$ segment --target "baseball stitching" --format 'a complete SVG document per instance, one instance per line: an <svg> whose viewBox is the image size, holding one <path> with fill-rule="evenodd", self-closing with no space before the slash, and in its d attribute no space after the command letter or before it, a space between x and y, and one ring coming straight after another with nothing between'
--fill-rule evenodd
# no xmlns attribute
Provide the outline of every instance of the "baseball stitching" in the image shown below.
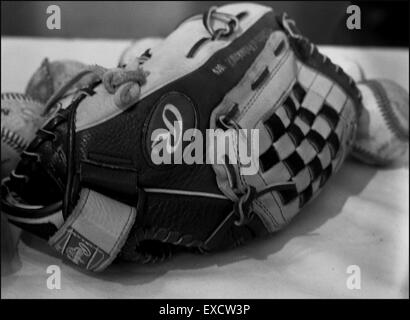
<svg viewBox="0 0 410 320"><path fill-rule="evenodd" d="M376 100L377 105L388 128L399 140L404 141L408 141L408 134L405 129L401 126L399 121L395 113L391 108L390 102L386 94L385 94L383 86L379 82L375 80L367 80L361 84L368 84L369 89L374 93ZM374 164L377 165L386 160L386 159L375 154L361 146L354 143L353 148L353 152L355 156L360 158L364 161L368 162L369 161Z"/></svg>
<svg viewBox="0 0 410 320"><path fill-rule="evenodd" d="M400 122L391 107L390 101L385 93L382 85L378 81L374 80L368 80L369 87L375 95L377 104L388 127L393 134L400 140L406 142L408 141L408 132L401 126Z"/></svg>
<svg viewBox="0 0 410 320"><path fill-rule="evenodd" d="M5 143L15 150L20 153L21 152L27 147L28 143L27 141L16 133L4 127L2 128L1 129L1 141Z"/></svg>
<svg viewBox="0 0 410 320"><path fill-rule="evenodd" d="M353 157L354 156L364 162L369 162L373 164L374 165L380 165L381 162L385 162L386 160L385 158L377 156L371 152L360 146L355 144L352 149L353 153Z"/></svg>
<svg viewBox="0 0 410 320"><path fill-rule="evenodd" d="M19 153L21 153L28 145L28 141L15 132L2 126L1 131L1 141ZM22 101L33 102L36 101L22 94L18 93L1 93L1 100L11 100Z"/></svg>
<svg viewBox="0 0 410 320"><path fill-rule="evenodd" d="M32 99L23 94L17 93L1 93L1 100L10 100L27 101L29 102L34 101L32 102L36 101Z"/></svg>

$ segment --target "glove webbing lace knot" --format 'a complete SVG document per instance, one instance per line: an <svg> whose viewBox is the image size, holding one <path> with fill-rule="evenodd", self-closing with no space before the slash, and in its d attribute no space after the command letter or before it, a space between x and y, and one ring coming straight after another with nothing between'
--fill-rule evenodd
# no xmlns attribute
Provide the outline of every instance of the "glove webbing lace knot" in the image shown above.
<svg viewBox="0 0 410 320"><path fill-rule="evenodd" d="M93 66L93 72L97 73L103 83L105 88L110 94L114 94L114 101L118 108L127 108L138 101L140 94L141 86L146 83L146 78L149 73L140 67L134 70L129 70L121 68L116 68L108 70L100 66Z"/></svg>
<svg viewBox="0 0 410 320"><path fill-rule="evenodd" d="M121 68L108 69L98 65L94 65L83 71L77 74L63 85L59 90L54 93L46 103L44 114L48 114L53 106L58 102L70 88L75 83L82 79L85 76L89 74L94 74L98 79L102 81L105 88L110 94L114 94L114 102L119 109L127 108L138 101L140 94L140 87L146 83L146 78L149 74L149 72L145 71L140 67L138 67L134 70L129 70Z"/></svg>

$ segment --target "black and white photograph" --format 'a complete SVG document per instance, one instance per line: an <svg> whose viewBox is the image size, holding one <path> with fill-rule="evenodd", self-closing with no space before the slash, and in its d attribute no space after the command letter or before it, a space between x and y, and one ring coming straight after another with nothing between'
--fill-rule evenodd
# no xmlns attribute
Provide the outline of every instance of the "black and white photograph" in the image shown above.
<svg viewBox="0 0 410 320"><path fill-rule="evenodd" d="M151 313L166 319L231 315L245 318L257 309L251 299L409 299L409 1L306 1L1 1L1 299L149 299L162 301ZM245 299L240 302L184 305L184 299Z"/></svg>

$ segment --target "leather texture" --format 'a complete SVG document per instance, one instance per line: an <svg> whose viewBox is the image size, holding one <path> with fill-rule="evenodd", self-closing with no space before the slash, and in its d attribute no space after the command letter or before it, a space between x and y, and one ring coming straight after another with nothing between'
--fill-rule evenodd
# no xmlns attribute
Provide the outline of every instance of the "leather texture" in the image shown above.
<svg viewBox="0 0 410 320"><path fill-rule="evenodd" d="M264 48L240 82L227 94L222 102L214 111L211 118L211 126L215 127L220 116L228 113L234 105L238 110L232 119L241 128L261 130L259 155L260 169L257 175L239 175L240 185L234 187L242 190L249 184L259 190L273 183L294 182L296 186L296 192L272 192L255 201L253 209L264 223L265 227L271 232L278 230L288 223L300 210L303 206L316 196L327 180L340 166L350 149L355 138L358 115L356 110L361 107L353 85L349 91L345 91L341 85L346 86L347 78L338 80L337 67L329 65L327 71L334 74L333 78L308 66L310 62L298 58L292 49L285 31L275 31L270 36ZM232 186L229 181L224 165L214 165L219 187L234 201L237 197L232 195ZM267 75L256 89L254 85L260 78L264 71ZM325 57L317 55L316 59L327 61Z"/></svg>
<svg viewBox="0 0 410 320"><path fill-rule="evenodd" d="M269 234L287 224L309 200L313 198L332 174L339 168L355 136L355 125L361 102L353 82L315 48L307 39L289 32L286 19L276 16L270 8L260 5L243 3L228 5L185 21L159 45L153 48L150 59L145 59L141 66L148 74L138 102L128 108L119 108L99 81L74 95L71 105L62 109L45 127L56 136L39 136L29 147L30 152L40 156L35 162L29 155L16 170L30 179L16 182L13 187L26 202L44 205L62 200L65 223L46 232L39 230L33 231L48 240L59 229L50 242L55 246L68 237L68 230L74 229L76 243L83 240L104 258L97 266L89 260L74 259L80 265L91 270L102 270L117 256L122 259L142 262L157 261L182 248L201 252L234 247L254 238ZM260 171L254 175L242 176L238 166L229 167L209 164L155 164L151 158L152 134L153 130L167 128L168 117L177 119L181 115L182 125L199 130L204 137L208 128L220 128L219 116L228 117L242 129L260 129L259 152ZM295 186L294 193L284 189L259 195L260 191L273 183ZM78 222L91 216L95 229L84 229ZM107 246L101 237L114 228L115 234ZM230 19L228 24L217 19L208 26L212 14ZM84 192L90 192L96 201L84 204ZM233 187L227 174L233 174L239 182ZM246 219L240 213L243 204L249 209ZM254 198L242 198L246 188ZM47 197L39 190L38 185L45 185ZM64 246L57 245L57 249L65 255ZM131 217L126 224L121 216ZM165 115L165 109L173 110L170 115ZM108 219L98 220L100 214ZM26 223L27 230L33 225Z"/></svg>

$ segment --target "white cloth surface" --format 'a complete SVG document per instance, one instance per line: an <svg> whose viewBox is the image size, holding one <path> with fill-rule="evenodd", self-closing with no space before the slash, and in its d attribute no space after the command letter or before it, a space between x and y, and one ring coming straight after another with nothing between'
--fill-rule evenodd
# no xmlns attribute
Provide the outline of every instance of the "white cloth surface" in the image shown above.
<svg viewBox="0 0 410 320"><path fill-rule="evenodd" d="M179 255L164 263L153 265L117 264L100 274L88 274L64 264L43 241L24 233L18 245L18 252L12 261L2 262L1 293L1 298L409 298L409 173L407 156L399 165L383 169L366 166L348 159L337 174L331 178L323 192L296 217L288 227L267 239L257 240L234 250L205 256L188 254ZM23 92L28 79L39 66L43 58L56 59L73 59L92 64L98 64L109 67L115 66L122 51L130 42L124 40L38 39L3 37L1 41L1 92ZM368 78L387 78L395 81L409 90L409 53L407 49L320 47L323 52L334 58L345 57L359 62ZM51 290L47 288L47 268L50 264L61 267L61 290ZM349 275L346 269L351 265L359 265L361 273L361 290L349 290L346 285Z"/></svg>

